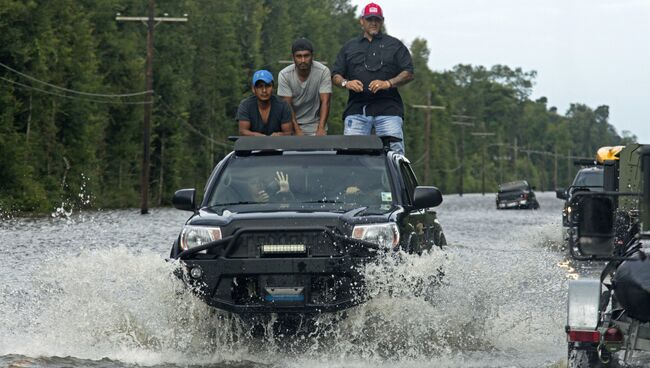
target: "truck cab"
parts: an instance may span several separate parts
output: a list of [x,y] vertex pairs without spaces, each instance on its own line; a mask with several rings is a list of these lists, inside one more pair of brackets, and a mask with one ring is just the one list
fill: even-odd
[[390,150],[388,143],[376,136],[291,137],[241,137],[236,140],[233,151],[217,164],[209,178],[201,201],[196,201],[196,189],[183,189],[176,192],[173,202],[176,208],[192,212],[172,247],[170,257],[181,262],[183,279],[211,306],[239,314],[262,313],[318,313],[340,311],[365,301],[363,273],[364,264],[382,255],[398,252],[423,253],[445,246],[446,241],[434,208],[442,202],[442,195],[438,188],[420,185],[407,158]]

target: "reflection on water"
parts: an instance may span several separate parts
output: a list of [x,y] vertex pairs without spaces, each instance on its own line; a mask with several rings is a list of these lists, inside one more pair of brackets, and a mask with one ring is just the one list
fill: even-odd
[[[457,367],[554,366],[566,355],[564,332],[566,281],[574,271],[561,251],[561,202],[551,193],[540,193],[540,211],[496,211],[493,195],[447,196],[438,213],[451,247],[422,256],[391,257],[367,267],[366,272],[372,300],[338,315],[323,315],[314,322],[314,331],[293,336],[253,333],[237,318],[211,310],[187,291],[173,275],[175,264],[164,260],[188,213],[169,209],[158,209],[144,217],[136,210],[79,212],[38,219],[3,219],[0,229],[0,250],[9,256],[0,272],[0,365],[24,366],[125,367],[140,365],[163,367],[188,366],[219,367],[398,367],[443,366]],[[442,282],[437,276],[444,271]]]

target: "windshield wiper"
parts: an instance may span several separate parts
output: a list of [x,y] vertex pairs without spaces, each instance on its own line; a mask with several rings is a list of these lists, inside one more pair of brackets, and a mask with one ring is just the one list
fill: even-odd
[[330,199],[318,199],[320,200],[308,201],[304,201],[300,203],[332,203],[339,204],[344,203],[344,202],[336,200]]
[[250,204],[263,204],[268,202],[247,201],[238,201],[240,202],[221,203],[216,204],[208,207],[206,208],[211,208],[225,206],[241,205]]

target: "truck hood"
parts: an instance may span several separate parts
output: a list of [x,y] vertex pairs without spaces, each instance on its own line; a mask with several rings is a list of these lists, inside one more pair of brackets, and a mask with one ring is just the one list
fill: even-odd
[[264,227],[284,227],[288,228],[321,226],[319,227],[337,228],[344,233],[349,226],[362,223],[371,223],[388,222],[394,219],[394,215],[402,210],[398,205],[387,209],[360,207],[338,212],[327,210],[304,210],[298,211],[294,210],[278,211],[276,207],[267,211],[245,211],[235,212],[231,209],[202,209],[188,220],[186,224],[204,226],[219,226],[233,231],[239,228],[253,227],[257,228]]

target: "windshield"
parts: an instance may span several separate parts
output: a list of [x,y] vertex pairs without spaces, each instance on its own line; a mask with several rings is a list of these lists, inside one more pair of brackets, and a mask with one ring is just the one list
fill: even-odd
[[528,189],[528,185],[526,181],[520,181],[516,182],[513,182],[501,184],[499,186],[499,190],[502,191],[526,190]]
[[586,171],[578,173],[572,185],[573,186],[596,187],[603,187],[603,170],[598,170],[596,171]]
[[208,207],[223,207],[269,204],[282,204],[286,208],[311,208],[313,203],[320,208],[325,204],[333,204],[328,208],[378,207],[384,209],[390,208],[392,198],[389,180],[384,156],[321,154],[286,154],[262,156],[234,156],[222,172],[209,196]]

